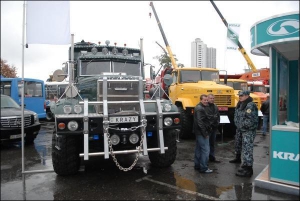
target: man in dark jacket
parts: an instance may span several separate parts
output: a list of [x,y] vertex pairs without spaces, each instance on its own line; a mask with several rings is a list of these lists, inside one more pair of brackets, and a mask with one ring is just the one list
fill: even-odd
[[195,107],[194,112],[194,132],[196,136],[196,144],[194,162],[194,168],[202,173],[212,173],[213,171],[208,168],[209,148],[209,137],[211,132],[211,128],[208,117],[207,113],[208,111],[208,99],[207,95],[201,95],[200,98],[200,103]]
[[263,136],[266,136],[267,129],[269,120],[269,96],[267,96],[267,100],[262,104],[260,109],[263,115]]
[[209,110],[208,111],[208,115],[212,129],[209,140],[210,149],[209,156],[209,161],[217,163],[221,162],[215,158],[215,147],[216,135],[220,120],[220,116],[219,111],[217,105],[214,104],[214,95],[212,94],[208,94],[208,106]]
[[228,162],[231,163],[241,163],[241,153],[243,153],[242,158],[242,163],[243,162],[241,166],[238,170],[236,174],[238,176],[247,177],[251,177],[253,174],[253,147],[254,139],[256,134],[256,130],[258,123],[258,110],[256,105],[253,101],[253,99],[249,96],[251,92],[247,91],[239,91],[238,96],[239,94],[239,101],[236,107],[234,115],[234,122],[237,128],[236,132],[235,141],[235,148],[236,158]]

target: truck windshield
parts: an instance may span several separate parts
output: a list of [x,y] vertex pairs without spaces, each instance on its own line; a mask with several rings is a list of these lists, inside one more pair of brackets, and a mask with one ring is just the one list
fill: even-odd
[[186,82],[197,82],[201,80],[201,75],[199,70],[182,70],[181,72],[181,76],[180,81],[181,83]]
[[110,61],[94,61],[90,60],[92,61],[81,61],[80,70],[80,74],[83,75],[99,75],[104,72],[111,72],[110,69]]
[[113,72],[124,72],[128,75],[136,76],[140,76],[141,75],[140,70],[140,63],[136,63],[122,62],[113,62]]
[[[249,89],[247,87],[247,83],[241,82],[233,82],[227,81],[227,86],[229,86],[233,88],[235,90],[245,90]],[[224,81],[219,82],[222,84],[224,84]]]
[[263,86],[255,86],[254,84],[253,88],[253,92],[259,92],[266,93],[266,88]]
[[217,83],[219,83],[219,76],[218,72],[210,71],[191,70],[190,70],[182,70],[181,73],[181,82],[197,82],[202,80],[203,81],[213,81]]
[[201,77],[203,81],[213,81],[217,83],[219,83],[219,73],[215,71],[203,71],[202,69],[201,73]]
[[80,75],[84,76],[95,75],[101,75],[102,73],[113,72],[123,72],[127,74],[128,75],[139,76],[141,75],[140,66],[140,62],[135,63],[131,62],[121,62],[101,61],[96,61],[90,60],[92,61],[81,61],[80,70]]

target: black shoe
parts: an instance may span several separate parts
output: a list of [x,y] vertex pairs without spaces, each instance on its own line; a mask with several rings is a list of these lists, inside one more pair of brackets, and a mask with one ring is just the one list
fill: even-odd
[[251,177],[253,175],[253,171],[252,166],[247,166],[243,168],[242,168],[240,172],[239,170],[236,174],[236,176],[245,177]]
[[196,170],[200,170],[200,167],[194,166],[195,171]]
[[241,163],[241,158],[236,158],[234,159],[229,161],[229,163]]
[[244,165],[242,165],[238,170],[238,172],[240,172],[244,171],[244,168],[248,167]]
[[209,159],[210,162],[216,163],[220,163],[221,161],[218,160],[214,158],[215,159]]
[[229,163],[241,163],[241,155],[239,154],[237,154],[235,159],[229,161]]

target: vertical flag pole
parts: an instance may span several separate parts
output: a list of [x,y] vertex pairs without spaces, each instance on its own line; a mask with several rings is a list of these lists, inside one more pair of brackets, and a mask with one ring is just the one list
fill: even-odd
[[22,152],[22,172],[23,174],[25,170],[24,157],[24,51],[25,43],[24,45],[25,37],[25,2],[24,0],[23,9],[23,19],[22,36],[22,82],[21,99],[21,133],[22,137],[21,141],[22,145],[21,144]]

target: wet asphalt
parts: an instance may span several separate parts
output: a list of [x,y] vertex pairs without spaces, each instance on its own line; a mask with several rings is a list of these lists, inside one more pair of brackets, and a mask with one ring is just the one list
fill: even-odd
[[[168,168],[155,168],[151,166],[149,159],[145,156],[140,156],[136,166],[130,171],[125,172],[118,169],[112,159],[103,159],[103,157],[91,157],[89,161],[83,161],[81,168],[77,175],[66,177],[59,176],[53,171],[51,155],[51,145],[53,122],[42,121],[42,127],[37,137],[32,145],[25,146],[25,155],[24,159],[25,173],[22,173],[22,160],[21,143],[17,143],[6,145],[1,145],[1,200],[298,200],[299,197],[259,188],[254,186],[254,179],[269,164],[269,136],[262,138],[259,130],[255,139],[254,158],[254,175],[250,178],[237,177],[235,174],[240,165],[228,163],[234,156],[234,139],[225,135],[224,133],[223,142],[220,133],[217,137],[216,156],[222,163],[209,163],[209,168],[215,171],[210,174],[206,174],[200,173],[193,168],[194,164],[193,159],[194,154],[195,140],[179,140],[177,144],[177,157],[173,165]],[[117,157],[120,164],[124,167],[129,167],[135,159],[135,155],[119,155]]]

